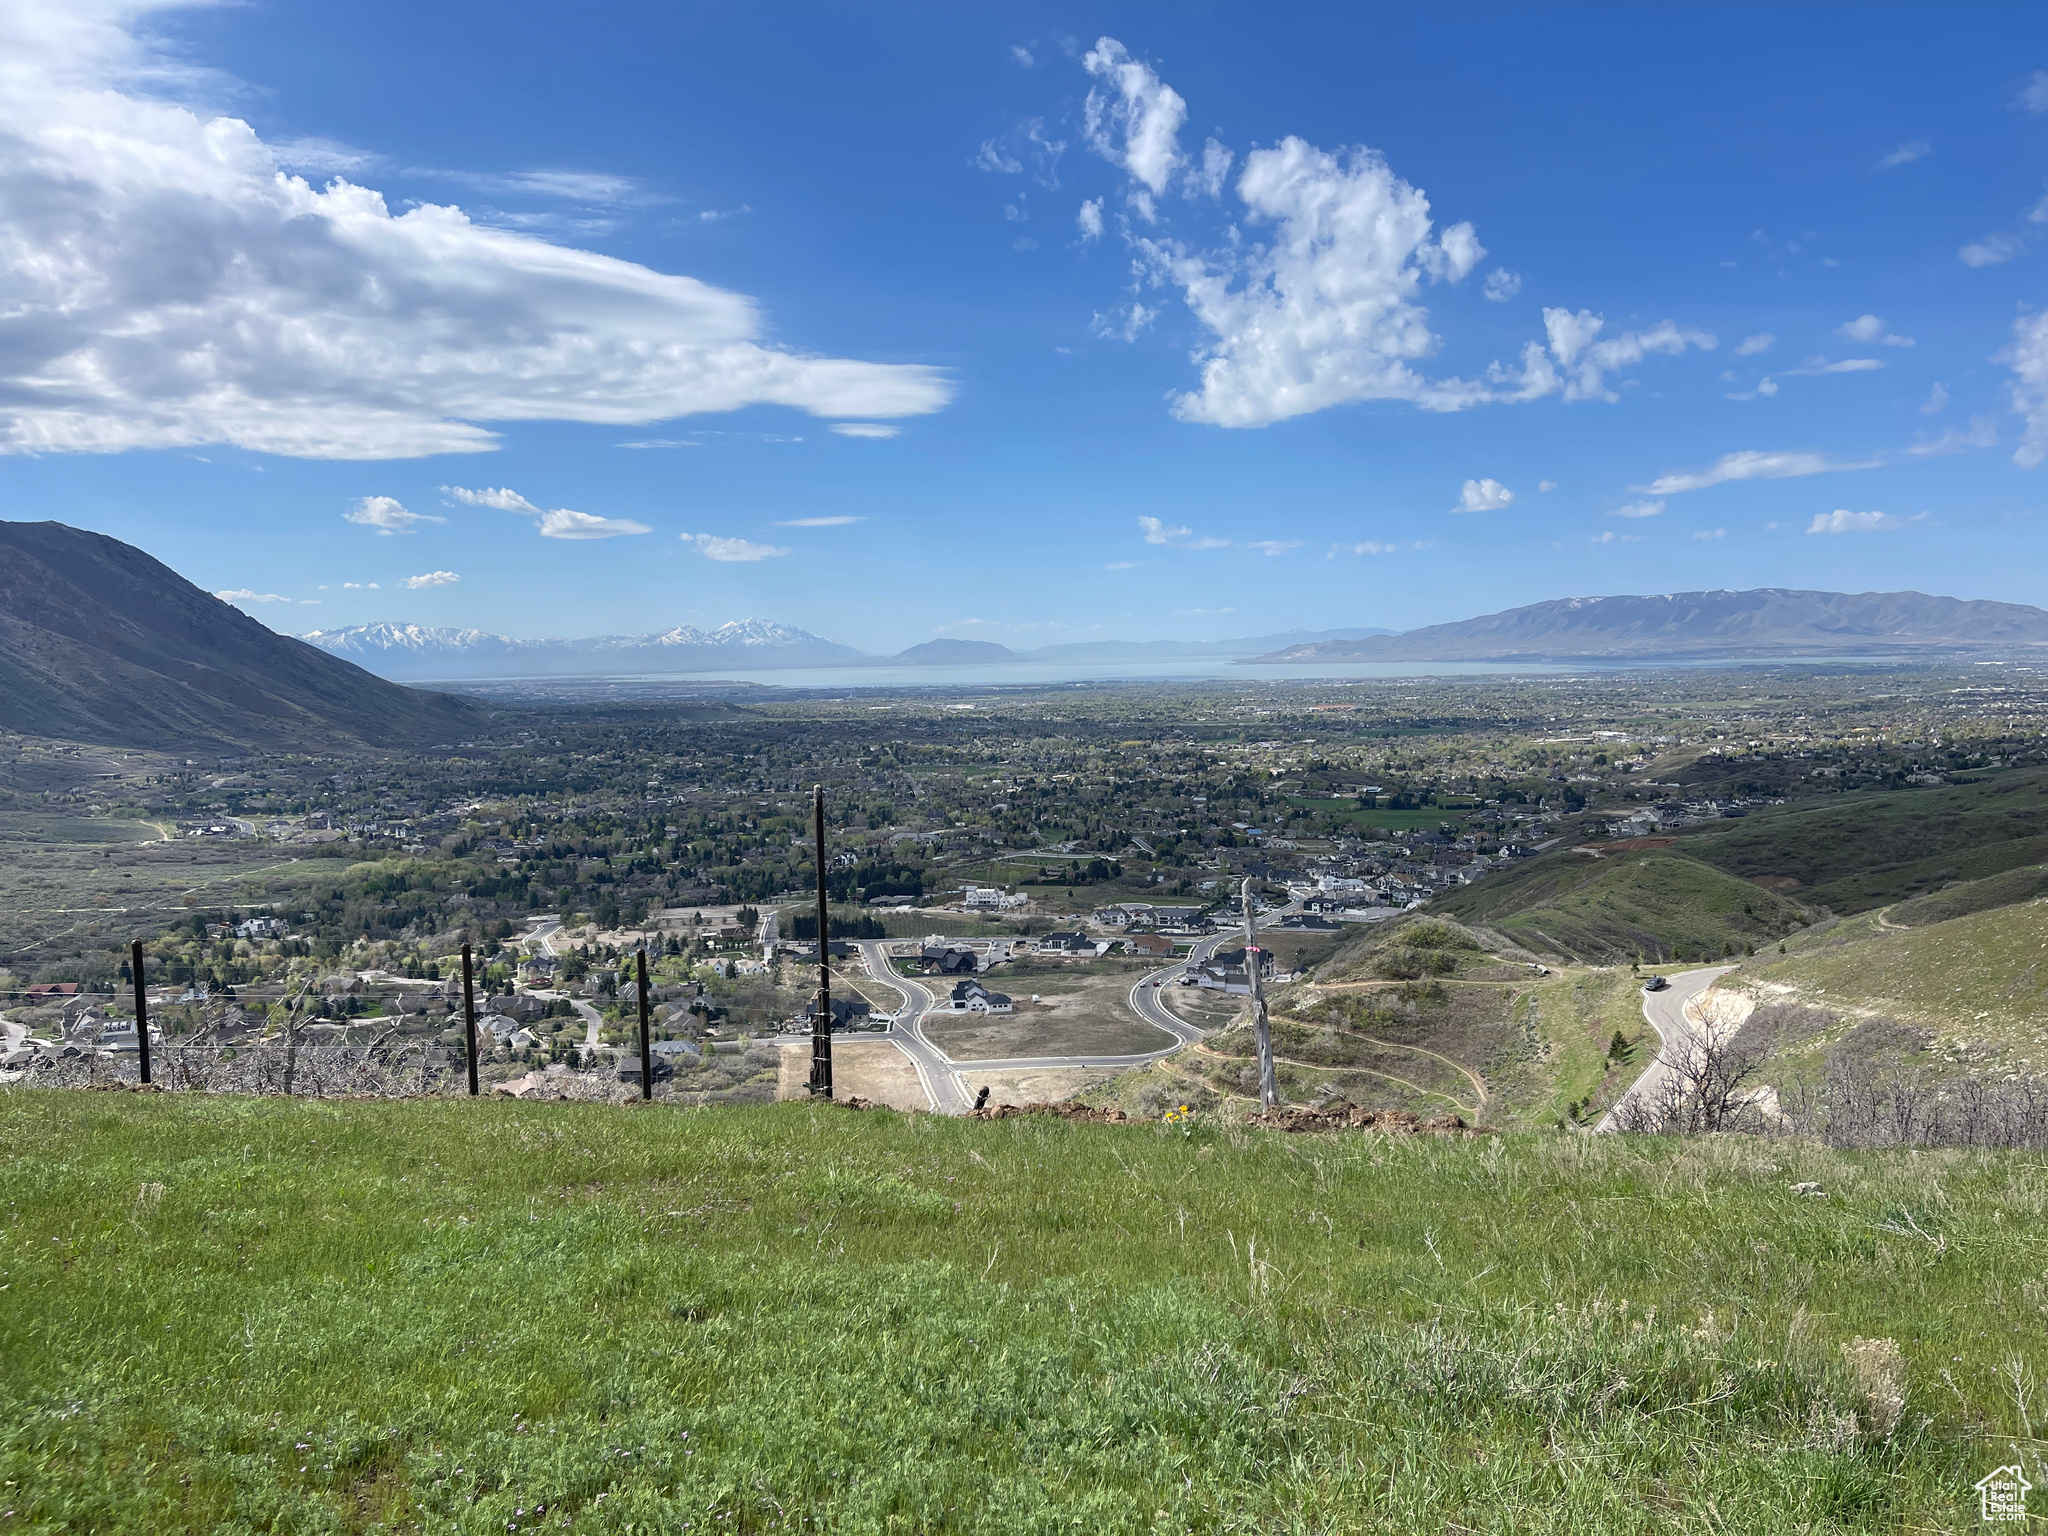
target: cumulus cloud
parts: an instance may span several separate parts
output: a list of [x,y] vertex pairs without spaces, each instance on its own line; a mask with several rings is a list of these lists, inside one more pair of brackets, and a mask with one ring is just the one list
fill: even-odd
[[1078,211],[1076,223],[1081,239],[1085,242],[1100,238],[1103,232],[1102,199],[1083,200]]
[[743,538],[718,536],[705,533],[687,534],[680,535],[684,543],[692,543],[703,556],[714,561],[729,563],[753,562],[788,555],[791,551],[787,548],[753,542]]
[[1946,408],[1949,398],[1947,386],[1938,380],[1931,388],[1928,396],[1920,408],[1922,414],[1930,415],[1937,414]]
[[1470,224],[1457,224],[1433,240],[1427,197],[1393,173],[1381,155],[1362,147],[1335,156],[1290,136],[1247,156],[1236,189],[1252,223],[1273,226],[1272,240],[1203,255],[1170,240],[1137,242],[1154,278],[1178,286],[1195,316],[1216,338],[1200,355],[1202,388],[1175,397],[1173,411],[1184,420],[1236,427],[1258,426],[1360,399],[1396,399],[1447,411],[1475,403],[1487,394],[1476,382],[1427,380],[1410,365],[1434,352],[1437,342],[1416,297],[1423,279],[1459,282],[1485,254]]
[[1914,162],[1927,156],[1931,151],[1931,145],[1925,140],[1908,140],[1883,156],[1876,162],[1876,169],[1888,169]]
[[1212,136],[1205,141],[1201,164],[1189,169],[1184,180],[1185,192],[1190,196],[1205,196],[1211,199],[1220,199],[1235,153]]
[[1147,64],[1133,58],[1118,40],[1105,36],[1083,58],[1084,69],[1102,83],[1092,87],[1084,105],[1084,126],[1091,149],[1113,164],[1118,165],[1155,196],[1163,194],[1172,177],[1185,161],[1177,139],[1187,114],[1186,102]]
[[1839,509],[1828,513],[1816,514],[1806,530],[1807,534],[1841,534],[1855,532],[1867,532],[1895,528],[1903,525],[1903,520],[1881,511],[1868,511],[1858,512]]
[[1145,543],[1187,549],[1206,549],[1226,547],[1231,541],[1212,537],[1195,535],[1191,528],[1183,526],[1170,526],[1157,517],[1140,515],[1136,520],[1142,531]]
[[1623,518],[1638,519],[1659,516],[1666,509],[1666,502],[1659,500],[1649,500],[1629,503],[1613,510],[1609,515]]
[[457,573],[444,570],[438,570],[409,577],[404,580],[404,587],[414,590],[444,587],[458,583],[461,579]]
[[1837,327],[1837,335],[1865,344],[1873,343],[1891,347],[1913,347],[1914,339],[1891,332],[1886,322],[1873,314],[1866,313]]
[[1800,477],[1820,473],[1877,468],[1880,461],[1836,462],[1819,453],[1782,451],[1770,452],[1748,450],[1729,453],[1705,470],[1680,472],[1658,477],[1647,486],[1634,488],[1655,496],[1667,496],[1705,488],[1731,481]]
[[283,595],[259,593],[247,588],[222,590],[212,594],[217,598],[228,603],[264,603],[285,602],[290,600]]
[[1546,308],[1543,313],[1548,349],[1533,340],[1524,347],[1520,369],[1511,369],[1495,362],[1488,371],[1491,381],[1508,387],[1504,399],[1531,400],[1560,391],[1566,403],[1587,400],[1619,401],[1620,395],[1608,386],[1606,375],[1638,363],[1651,354],[1679,356],[1689,347],[1710,351],[1718,345],[1714,335],[1667,320],[1647,330],[1597,339],[1605,326],[1604,317],[1583,309]]
[[2009,367],[2013,375],[2010,392],[2013,410],[2023,418],[2025,425],[2022,440],[2012,456],[2015,463],[2031,470],[2048,457],[2048,311],[2016,320],[2013,329],[2013,341],[1993,359]]
[[2048,113],[2048,70],[2035,70],[2016,95],[2016,104],[2026,111],[2035,115]]
[[882,440],[899,436],[901,429],[897,426],[888,424],[867,422],[835,423],[830,430],[839,435],[860,439]]
[[374,528],[382,536],[411,533],[422,523],[444,523],[445,518],[412,512],[396,499],[386,496],[368,496],[360,499],[351,510],[342,514],[345,521]]
[[788,527],[832,527],[856,524],[866,520],[864,516],[850,515],[829,515],[779,521],[773,526]]
[[1964,264],[1973,268],[1980,268],[2004,263],[2026,253],[2032,243],[2024,233],[2001,233],[1989,234],[1980,240],[1970,242],[1959,249],[1958,256]]
[[[473,221],[459,207],[422,205],[394,215],[379,193],[338,177],[319,189],[285,170],[279,153],[241,120],[204,114],[146,91],[166,78],[187,97],[221,88],[217,80],[152,52],[134,27],[160,0],[20,0],[0,11],[0,52],[9,74],[0,102],[0,254],[9,342],[0,359],[0,451],[96,451],[228,443],[257,451],[313,458],[374,459],[489,450],[497,438],[483,423],[538,419],[634,424],[771,402],[825,416],[890,417],[939,410],[953,393],[949,377],[930,367],[818,357],[761,341],[762,321],[752,300],[705,283]],[[537,190],[577,191],[558,173],[528,173]]]
[[1449,510],[1455,513],[1465,513],[1504,510],[1514,501],[1514,493],[1497,480],[1489,477],[1480,479],[1467,479],[1461,487],[1460,504]]
[[1746,357],[1761,354],[1775,344],[1776,338],[1773,334],[1767,332],[1754,334],[1746,337],[1733,348],[1733,355],[1737,357]]
[[563,539],[600,539],[626,535],[646,534],[652,531],[648,525],[634,520],[609,518],[567,509],[544,510],[510,488],[469,489],[455,486],[442,486],[443,493],[458,502],[518,513],[537,519],[537,530],[544,537]]
[[1498,302],[1507,302],[1521,291],[1522,279],[1518,273],[1502,268],[1497,268],[1487,276],[1482,288],[1482,293],[1486,299]]

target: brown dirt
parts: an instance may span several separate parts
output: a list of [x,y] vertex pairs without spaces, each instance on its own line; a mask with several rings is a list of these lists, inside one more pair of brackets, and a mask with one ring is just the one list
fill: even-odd
[[[836,1035],[833,1042],[833,1075],[836,1100],[854,1098],[902,1110],[928,1110],[931,1106],[910,1059],[888,1040],[852,1040]],[[782,1044],[777,1097],[783,1099],[807,1097],[811,1045],[806,1041]]]
[[1131,1124],[1130,1117],[1118,1109],[1099,1109],[1070,1102],[1021,1106],[1003,1104],[980,1110],[969,1111],[964,1118],[980,1120],[997,1120],[1032,1115],[1049,1116],[1073,1122],[1097,1124]]
[[1246,1124],[1295,1133],[1346,1130],[1366,1130],[1395,1135],[1441,1135],[1469,1137],[1495,1134],[1488,1128],[1470,1126],[1459,1116],[1440,1116],[1427,1119],[1408,1111],[1375,1110],[1354,1106],[1331,1110],[1285,1109],[1246,1117]]

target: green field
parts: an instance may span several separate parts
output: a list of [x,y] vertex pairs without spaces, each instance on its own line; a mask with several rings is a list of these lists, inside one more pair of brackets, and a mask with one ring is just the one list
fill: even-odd
[[2041,1468],[2028,1423],[2048,1355],[2037,1280],[2048,1181],[2038,1154],[1853,1154],[1735,1137],[1686,1143],[1529,1134],[1470,1140],[1290,1137],[1219,1123],[1093,1127],[1038,1118],[982,1123],[791,1105],[687,1112],[570,1104],[278,1101],[19,1090],[0,1096],[0,1146],[9,1170],[0,1270],[0,1523],[24,1531],[1628,1532],[1842,1532],[1976,1529],[1971,1483],[2004,1460]]
[[1459,826],[1459,811],[1437,807],[1414,809],[1358,809],[1355,800],[1290,797],[1288,804],[1298,808],[1320,811],[1362,827],[1384,828],[1390,830],[1435,829],[1442,825]]
[[1591,856],[1562,849],[1434,900],[1429,910],[1469,925],[1482,924],[1532,952],[1601,962],[1662,961],[1675,957],[1718,957],[1775,942],[1812,914],[1800,904],[1672,850]]

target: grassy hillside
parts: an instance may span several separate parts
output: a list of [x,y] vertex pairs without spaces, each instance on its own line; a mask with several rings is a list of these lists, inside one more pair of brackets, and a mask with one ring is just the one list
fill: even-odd
[[1890,926],[1890,913],[1865,915],[1818,935],[1784,955],[1761,955],[1722,980],[1723,987],[1748,986],[1760,1001],[1811,1003],[1856,1018],[1874,1015],[1925,1027],[1945,1039],[1973,1041],[2001,1052],[2010,1062],[2027,1057],[2035,1067],[2048,1062],[2048,902],[2038,899],[1910,928]]
[[1773,942],[1796,928],[1808,908],[1673,850],[1592,857],[1561,850],[1432,901],[1430,910],[1468,925],[1481,924],[1535,953],[1604,962],[1718,957]]
[[1843,1154],[1792,1144],[1535,1137],[1452,1140],[1285,1136],[1219,1124],[1094,1127],[1036,1118],[975,1123],[796,1106],[680,1113],[577,1105],[254,1101],[37,1091],[0,1096],[0,1150],[10,1169],[0,1273],[0,1517],[25,1530],[1111,1532],[1725,1529],[1783,1533],[1975,1528],[1970,1483],[2001,1458],[2036,1457],[2001,1371],[2048,1369],[2043,1333],[2014,1326],[2015,1278],[2035,1272],[2043,1196],[2035,1159],[1974,1153]]
[[2048,771],[2024,770],[1993,774],[1981,782],[1886,793],[1849,793],[1817,805],[1780,807],[1685,836],[1679,847],[1686,856],[1844,914],[1853,914],[1958,882],[1982,878],[2020,866],[2048,862]]
[[1900,902],[1884,910],[1884,922],[1895,927],[1916,927],[2048,896],[2048,865],[2026,865],[1984,878],[1960,883]]

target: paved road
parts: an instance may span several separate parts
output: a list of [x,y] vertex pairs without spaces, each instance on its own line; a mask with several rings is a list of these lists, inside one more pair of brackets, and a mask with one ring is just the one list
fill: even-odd
[[1675,1073],[1673,1062],[1701,1031],[1687,1014],[1687,1006],[1734,966],[1718,966],[1671,974],[1668,989],[1643,993],[1643,1015],[1660,1036],[1661,1047],[1657,1056],[1594,1128],[1595,1134],[1617,1130],[1617,1117],[1631,1102],[1654,1103]]
[[923,1035],[922,1020],[935,1003],[934,994],[916,980],[898,974],[889,963],[880,940],[855,941],[871,978],[897,989],[907,999],[887,1037],[911,1060],[933,1108],[941,1113],[958,1114],[972,1108],[972,1096],[959,1076],[954,1063]]

